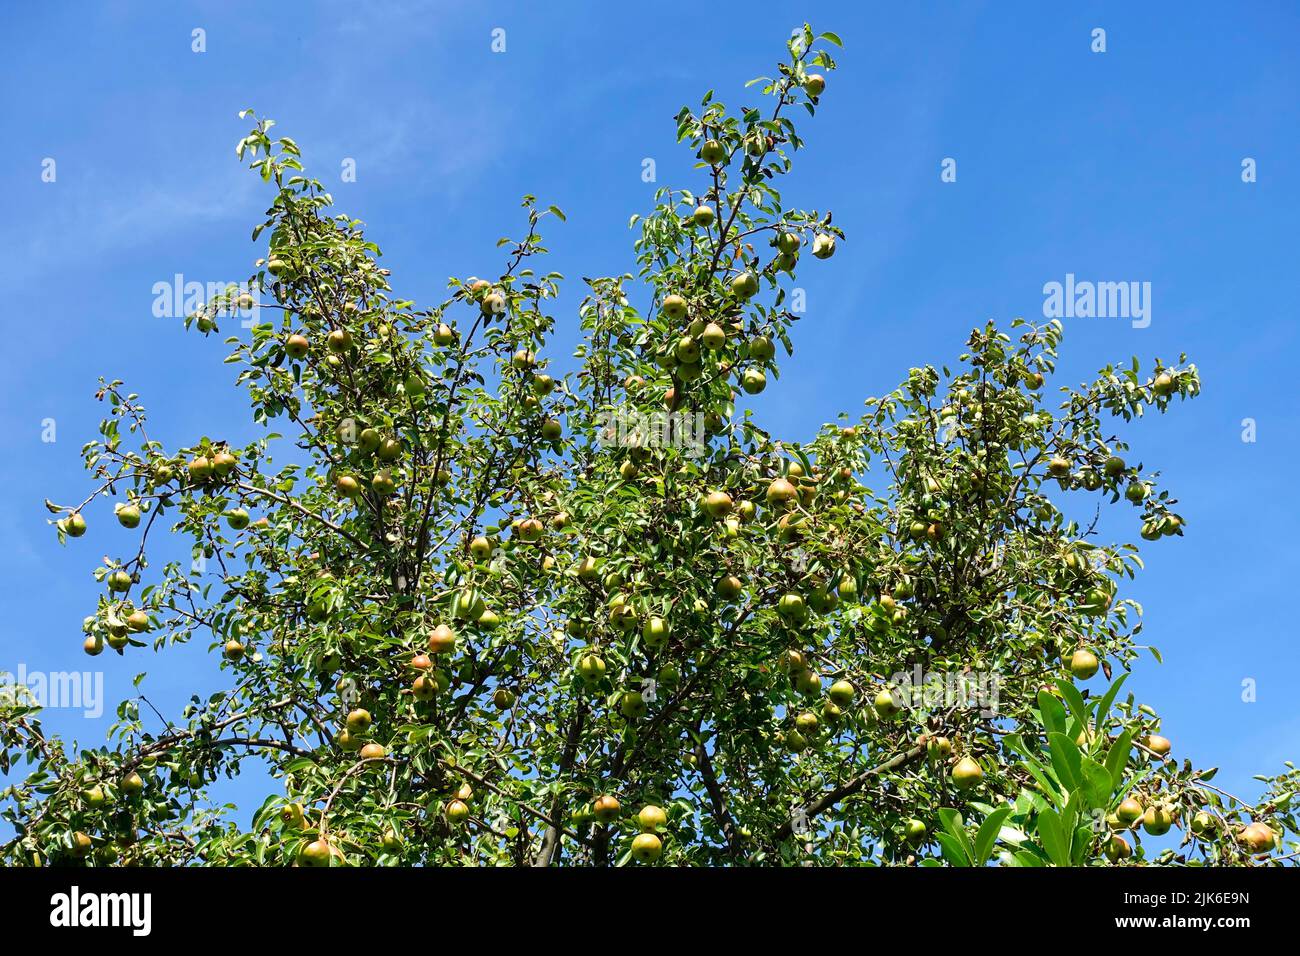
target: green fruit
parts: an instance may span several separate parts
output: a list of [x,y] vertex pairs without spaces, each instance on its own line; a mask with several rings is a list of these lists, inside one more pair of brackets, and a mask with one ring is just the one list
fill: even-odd
[[1142,818],[1144,811],[1143,805],[1136,799],[1132,797],[1128,797],[1121,802],[1116,810],[1116,816],[1123,824],[1131,824]]
[[247,528],[250,521],[250,517],[247,511],[241,508],[236,508],[226,513],[226,520],[229,527],[234,530],[241,530]]
[[121,505],[115,509],[116,516],[120,524],[124,527],[130,529],[134,529],[140,524],[141,518],[141,513],[137,505],[131,504]]
[[896,700],[891,692],[886,688],[878,692],[873,703],[874,710],[882,718],[890,719],[898,715],[902,709],[901,704]]
[[687,302],[681,295],[671,294],[664,298],[661,309],[665,316],[674,321],[679,321],[684,318],[687,312]]
[[122,792],[128,796],[134,796],[139,794],[143,790],[144,782],[139,773],[132,771],[122,778],[120,785]]
[[642,694],[636,691],[628,691],[623,694],[620,701],[620,710],[625,718],[632,720],[643,718],[647,714],[648,710]]
[[800,595],[792,593],[786,593],[779,599],[777,609],[779,614],[788,621],[795,623],[801,622],[807,618],[807,608],[803,599]]
[[1112,604],[1113,596],[1109,591],[1098,588],[1093,588],[1088,591],[1083,602],[1079,603],[1079,610],[1090,616],[1101,616],[1106,614]]
[[341,329],[337,329],[328,333],[326,342],[327,348],[333,354],[338,355],[346,352],[352,347],[352,339],[349,332]]
[[743,272],[732,279],[730,286],[732,293],[737,297],[743,300],[747,300],[751,298],[758,292],[759,282],[756,276],[748,272]]
[[498,710],[505,710],[510,708],[515,703],[515,697],[513,693],[507,689],[503,688],[498,688],[494,693],[492,698],[493,704]]
[[667,817],[665,813],[660,807],[653,805],[645,805],[637,815],[637,822],[644,833],[653,833],[661,826],[667,825]]
[[821,614],[830,612],[838,605],[839,599],[838,595],[824,587],[819,587],[814,589],[809,593],[808,602],[809,607],[815,612]]
[[132,585],[132,576],[124,570],[119,569],[111,572],[107,577],[107,583],[110,591],[119,592],[125,592],[129,590]]
[[308,355],[310,348],[309,340],[301,334],[295,333],[287,337],[285,344],[285,351],[291,359],[300,360]]
[[794,484],[784,477],[776,477],[769,485],[765,494],[765,500],[769,507],[785,507],[791,504],[798,496],[798,491]]
[[764,391],[767,383],[765,373],[760,369],[754,368],[750,368],[745,370],[742,377],[741,384],[744,391],[748,394],[753,395],[758,394]]
[[[439,624],[430,632],[426,643],[430,652],[436,654],[451,653],[456,647],[456,635],[452,628],[445,624]],[[482,611],[478,612],[481,616]]]
[[640,863],[649,863],[658,860],[662,853],[662,842],[659,837],[652,833],[642,833],[633,838],[631,849],[631,856]]
[[701,204],[692,212],[692,219],[696,225],[707,228],[712,225],[716,218],[714,209],[706,204]]
[[806,695],[812,696],[820,692],[821,682],[820,675],[810,669],[804,669],[797,672],[795,679],[795,685],[797,690]]
[[1073,675],[1080,680],[1087,680],[1097,673],[1099,666],[1099,662],[1096,656],[1086,649],[1079,649],[1074,652],[1070,660],[1069,667]]
[[1103,473],[1109,477],[1117,477],[1125,472],[1127,466],[1124,460],[1117,456],[1109,456],[1103,464]]
[[1144,743],[1151,751],[1159,756],[1164,757],[1170,753],[1172,748],[1171,742],[1165,737],[1158,735],[1148,735]]
[[208,480],[213,474],[214,470],[211,462],[206,456],[198,456],[189,462],[187,466],[187,471],[192,482],[197,483],[202,483]]
[[648,648],[653,649],[661,648],[667,641],[670,635],[670,629],[668,623],[660,617],[650,617],[643,626],[642,635],[643,641]]
[[699,346],[695,339],[688,335],[680,338],[674,348],[674,353],[678,361],[686,365],[694,365],[698,363],[700,358]]
[[927,833],[927,828],[924,822],[914,818],[908,820],[905,826],[905,837],[908,842],[915,843],[921,842],[925,837]]
[[830,258],[834,254],[836,246],[836,242],[835,238],[827,234],[819,234],[814,238],[813,249],[813,255],[820,259],[825,259]]
[[829,689],[828,695],[835,704],[840,707],[847,707],[853,702],[856,692],[854,686],[846,680],[836,680]]
[[618,817],[621,807],[619,800],[611,795],[602,795],[595,800],[593,804],[594,816],[601,822],[606,823],[611,822]]
[[586,654],[579,660],[578,669],[579,674],[583,681],[589,684],[596,683],[603,679],[606,671],[606,666],[602,658],[594,654]]
[[743,589],[743,585],[740,579],[734,575],[727,575],[718,580],[715,586],[715,591],[720,598],[729,601],[734,600],[740,596]]
[[771,339],[765,336],[757,336],[750,340],[748,347],[749,357],[759,362],[768,362],[775,356],[775,348]]
[[310,867],[328,867],[335,852],[326,840],[320,839],[307,844],[301,850],[299,856],[299,862]]
[[1154,805],[1147,809],[1144,815],[1142,824],[1145,831],[1149,834],[1157,836],[1167,833],[1173,825],[1173,816],[1168,807],[1158,805]]
[[719,165],[726,159],[726,151],[722,144],[716,140],[710,139],[703,144],[700,155],[704,162],[714,165]]
[[422,674],[415,678],[411,688],[412,696],[418,701],[428,701],[436,697],[439,691],[439,686],[437,681],[433,676]]
[[1161,372],[1153,382],[1152,389],[1155,395],[1164,397],[1172,394],[1175,389],[1175,383],[1173,378],[1167,373]]
[[1271,851],[1277,845],[1278,835],[1272,828],[1261,822],[1255,822],[1243,827],[1239,834],[1239,839],[1251,853],[1262,854]]
[[970,789],[978,785],[983,777],[983,772],[978,763],[969,757],[962,757],[952,770],[952,779],[955,786],[963,790]]
[[87,527],[84,517],[79,513],[74,512],[64,519],[64,531],[71,537],[78,538],[85,534]]
[[370,728],[372,721],[372,717],[368,710],[361,708],[355,708],[348,713],[346,719],[346,727],[349,732],[355,734],[363,734]]
[[724,517],[731,512],[733,505],[732,498],[724,491],[712,491],[704,499],[702,505],[705,511],[712,517],[716,519]]
[[713,351],[721,350],[726,345],[726,334],[722,327],[715,323],[710,322],[705,327],[700,336],[700,340],[705,347]]
[[1132,850],[1129,844],[1123,838],[1114,834],[1109,837],[1104,847],[1104,852],[1106,857],[1110,862],[1115,863],[1128,858],[1132,855]]
[[806,76],[803,86],[808,95],[814,98],[819,97],[825,89],[825,81],[824,77],[818,74],[810,74]]

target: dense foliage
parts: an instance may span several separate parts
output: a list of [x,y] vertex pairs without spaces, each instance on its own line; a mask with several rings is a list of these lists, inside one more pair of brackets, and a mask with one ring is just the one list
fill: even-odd
[[[577,372],[553,378],[547,351],[560,275],[542,271],[542,225],[563,215],[525,199],[527,235],[504,242],[505,268],[492,279],[451,279],[448,300],[428,310],[395,294],[376,247],[302,168],[298,146],[259,119],[237,149],[275,193],[254,240],[267,246],[254,279],[268,320],[227,340],[262,438],[240,448],[209,437],[170,451],[148,438],[143,405],[117,381],[101,385],[112,412],[84,455],[96,487],[82,505],[51,505],[60,538],[94,534],[100,497],[140,536],[139,548],[96,569],[105,591],[85,624],[86,650],[117,666],[180,641],[208,640],[230,689],[192,704],[174,722],[126,700],[107,746],[77,753],[42,733],[36,711],[21,699],[3,704],[2,769],[33,764],[2,796],[16,836],[0,848],[5,863],[412,864],[876,864],[1254,863],[1288,859],[1295,772],[1271,779],[1257,807],[1215,789],[1212,773],[1176,759],[1154,713],[1120,691],[1139,650],[1140,612],[1122,588],[1141,566],[1136,550],[1066,516],[1109,505],[1128,510],[1143,540],[1181,536],[1175,499],[1131,461],[1109,422],[1164,410],[1200,390],[1194,365],[1122,363],[1080,387],[1051,387],[1062,325],[975,329],[954,368],[911,368],[903,385],[801,443],[776,441],[743,404],[777,377],[779,352],[792,353],[794,273],[825,268],[844,236],[829,213],[785,209],[777,186],[801,144],[793,115],[816,112],[839,39],[802,29],[755,106],[732,113],[711,97],[677,115],[677,139],[699,157],[695,189],[661,189],[635,243],[639,274],[587,280]],[[252,761],[266,761],[282,783],[243,830],[205,799],[206,787]],[[195,561],[152,566],[149,543],[168,531],[192,540]],[[234,289],[185,321],[198,333],[214,335],[243,294]]]

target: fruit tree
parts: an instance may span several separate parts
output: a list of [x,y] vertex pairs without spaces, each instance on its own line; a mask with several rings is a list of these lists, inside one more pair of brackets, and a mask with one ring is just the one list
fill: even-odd
[[[564,215],[525,198],[526,231],[488,278],[452,278],[446,300],[429,309],[401,297],[374,244],[303,168],[298,145],[258,117],[237,148],[273,196],[255,237],[263,322],[226,340],[261,438],[241,446],[207,436],[173,449],[148,439],[143,404],[117,380],[100,384],[110,414],[83,453],[94,487],[82,504],[49,504],[59,539],[90,539],[109,520],[137,530],[139,545],[95,568],[103,591],[84,623],[84,649],[116,666],[183,641],[207,641],[227,688],[165,719],[126,700],[108,745],[74,754],[20,699],[3,705],[0,770],[30,764],[2,795],[14,836],[0,848],[6,864],[533,865],[921,864],[1086,865],[1199,862],[1257,865],[1291,858],[1293,772],[1267,779],[1256,805],[1221,791],[1162,735],[1159,717],[1121,688],[1139,652],[1140,610],[1123,588],[1140,567],[1136,546],[1108,541],[1073,512],[1116,506],[1146,541],[1183,535],[1176,503],[1110,427],[1198,395],[1195,365],[1122,362],[1077,387],[1053,383],[1061,323],[977,327],[953,367],[912,367],[901,385],[801,442],[777,440],[748,406],[793,352],[792,282],[799,269],[832,270],[845,235],[828,212],[785,209],[778,187],[802,143],[795,124],[833,94],[837,36],[797,30],[758,104],[732,112],[711,96],[676,115],[677,140],[697,158],[691,188],[661,188],[635,242],[636,274],[587,279],[572,372],[548,354],[561,275],[545,270],[542,227]],[[277,790],[238,821],[205,797],[212,783],[252,763],[270,768]],[[214,335],[243,294],[234,289],[185,321],[197,334]],[[195,561],[150,562],[155,537],[171,534],[191,543]]]

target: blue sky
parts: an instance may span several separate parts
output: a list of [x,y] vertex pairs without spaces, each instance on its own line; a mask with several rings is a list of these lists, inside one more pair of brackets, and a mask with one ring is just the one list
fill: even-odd
[[[848,236],[833,260],[802,270],[809,315],[796,327],[798,351],[756,406],[774,431],[796,440],[900,381],[912,365],[953,360],[972,325],[1042,315],[1044,283],[1066,279],[1151,282],[1150,327],[1115,318],[1069,319],[1058,383],[1080,383],[1108,361],[1188,355],[1201,369],[1205,394],[1162,418],[1120,430],[1181,499],[1188,535],[1146,546],[1147,570],[1128,592],[1146,607],[1146,637],[1166,654],[1163,666],[1146,657],[1128,687],[1161,712],[1177,753],[1222,769],[1219,784],[1248,796],[1252,777],[1300,754],[1300,721],[1293,690],[1300,653],[1288,607],[1298,519],[1292,491],[1297,454],[1295,225],[1300,211],[1300,13],[1291,3],[1222,4],[820,3],[803,7],[847,44],[784,192],[790,205],[831,209]],[[7,296],[0,396],[7,505],[0,513],[3,634],[0,669],[83,670],[80,623],[99,593],[89,574],[101,555],[128,546],[102,506],[93,534],[65,550],[57,544],[41,500],[79,501],[90,487],[78,459],[103,410],[92,398],[98,374],[125,379],[151,410],[152,436],[174,447],[204,435],[251,436],[220,341],[202,341],[152,313],[154,284],[178,273],[203,282],[245,279],[258,252],[248,237],[271,195],[233,156],[244,106],[276,119],[346,211],[367,221],[402,294],[427,304],[439,300],[447,275],[492,274],[498,237],[520,233],[519,197],[527,191],[566,210],[569,222],[548,227],[554,267],[569,277],[560,342],[573,341],[581,277],[633,270],[628,215],[648,210],[655,185],[641,181],[642,159],[656,159],[658,184],[692,185],[689,153],[673,145],[673,113],[711,87],[727,103],[745,99],[744,80],[768,73],[789,31],[807,16],[796,4],[349,1],[312,3],[200,2],[23,4],[0,12],[0,137],[0,278]],[[201,647],[98,658],[110,703],[131,693],[130,678],[147,669],[146,693],[167,714],[193,693],[219,686],[215,663]],[[107,722],[56,709],[46,715],[50,728],[97,744]],[[1119,508],[1107,531],[1135,540],[1132,512]],[[260,780],[225,787],[240,802],[259,802]],[[1255,159],[1259,181],[1242,183],[1241,162]],[[943,159],[957,160],[956,182],[940,181]],[[356,183],[339,181],[344,159],[356,160]],[[1242,702],[1242,680],[1257,681],[1257,702]],[[1096,27],[1106,29],[1106,53],[1090,51]],[[206,53],[191,51],[193,29],[206,30]],[[506,52],[491,52],[493,29],[505,30]],[[1257,441],[1242,441],[1244,418],[1256,420]],[[41,441],[45,419],[56,421],[57,441]],[[56,161],[57,180],[42,182],[45,159]]]

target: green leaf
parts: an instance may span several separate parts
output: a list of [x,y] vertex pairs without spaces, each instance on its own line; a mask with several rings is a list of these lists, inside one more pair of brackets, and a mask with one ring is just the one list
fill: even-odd
[[949,833],[940,832],[935,835],[941,847],[943,856],[954,866],[967,867],[972,865],[966,854],[961,842],[958,838]]
[[1085,756],[1082,761],[1083,792],[1090,806],[1097,808],[1107,807],[1115,785],[1111,774],[1107,768],[1090,758]]
[[938,813],[944,828],[950,836],[957,840],[962,849],[964,856],[973,863],[975,857],[974,846],[966,830],[960,812],[950,808],[941,808]]
[[1045,690],[1040,690],[1038,697],[1039,710],[1043,725],[1048,732],[1054,732],[1063,733],[1066,728],[1066,714],[1064,706],[1056,697]]
[[1053,809],[1045,809],[1038,815],[1037,830],[1043,848],[1051,862],[1059,866],[1069,866],[1071,861],[1067,831],[1062,825],[1060,816]]
[[990,814],[981,825],[977,833],[974,843],[974,863],[978,866],[984,865],[987,861],[998,838],[1002,827],[1002,823],[1011,812],[1010,807],[1002,807]]
[[1086,726],[1089,721],[1091,710],[1074,684],[1071,680],[1060,678],[1055,682],[1069,706],[1071,713],[1080,724]]
[[1048,735],[1052,765],[1057,777],[1066,788],[1072,790],[1081,783],[1081,754],[1076,744],[1064,734],[1055,732]]
[[1122,785],[1124,772],[1131,749],[1132,739],[1132,732],[1126,728],[1115,741],[1112,745],[1105,759],[1105,766],[1112,779],[1112,789],[1117,789]]
[[1118,692],[1128,677],[1126,672],[1114,682],[1099,702],[1094,719],[1094,725],[1096,730],[1100,731],[1109,712],[1112,704]]

